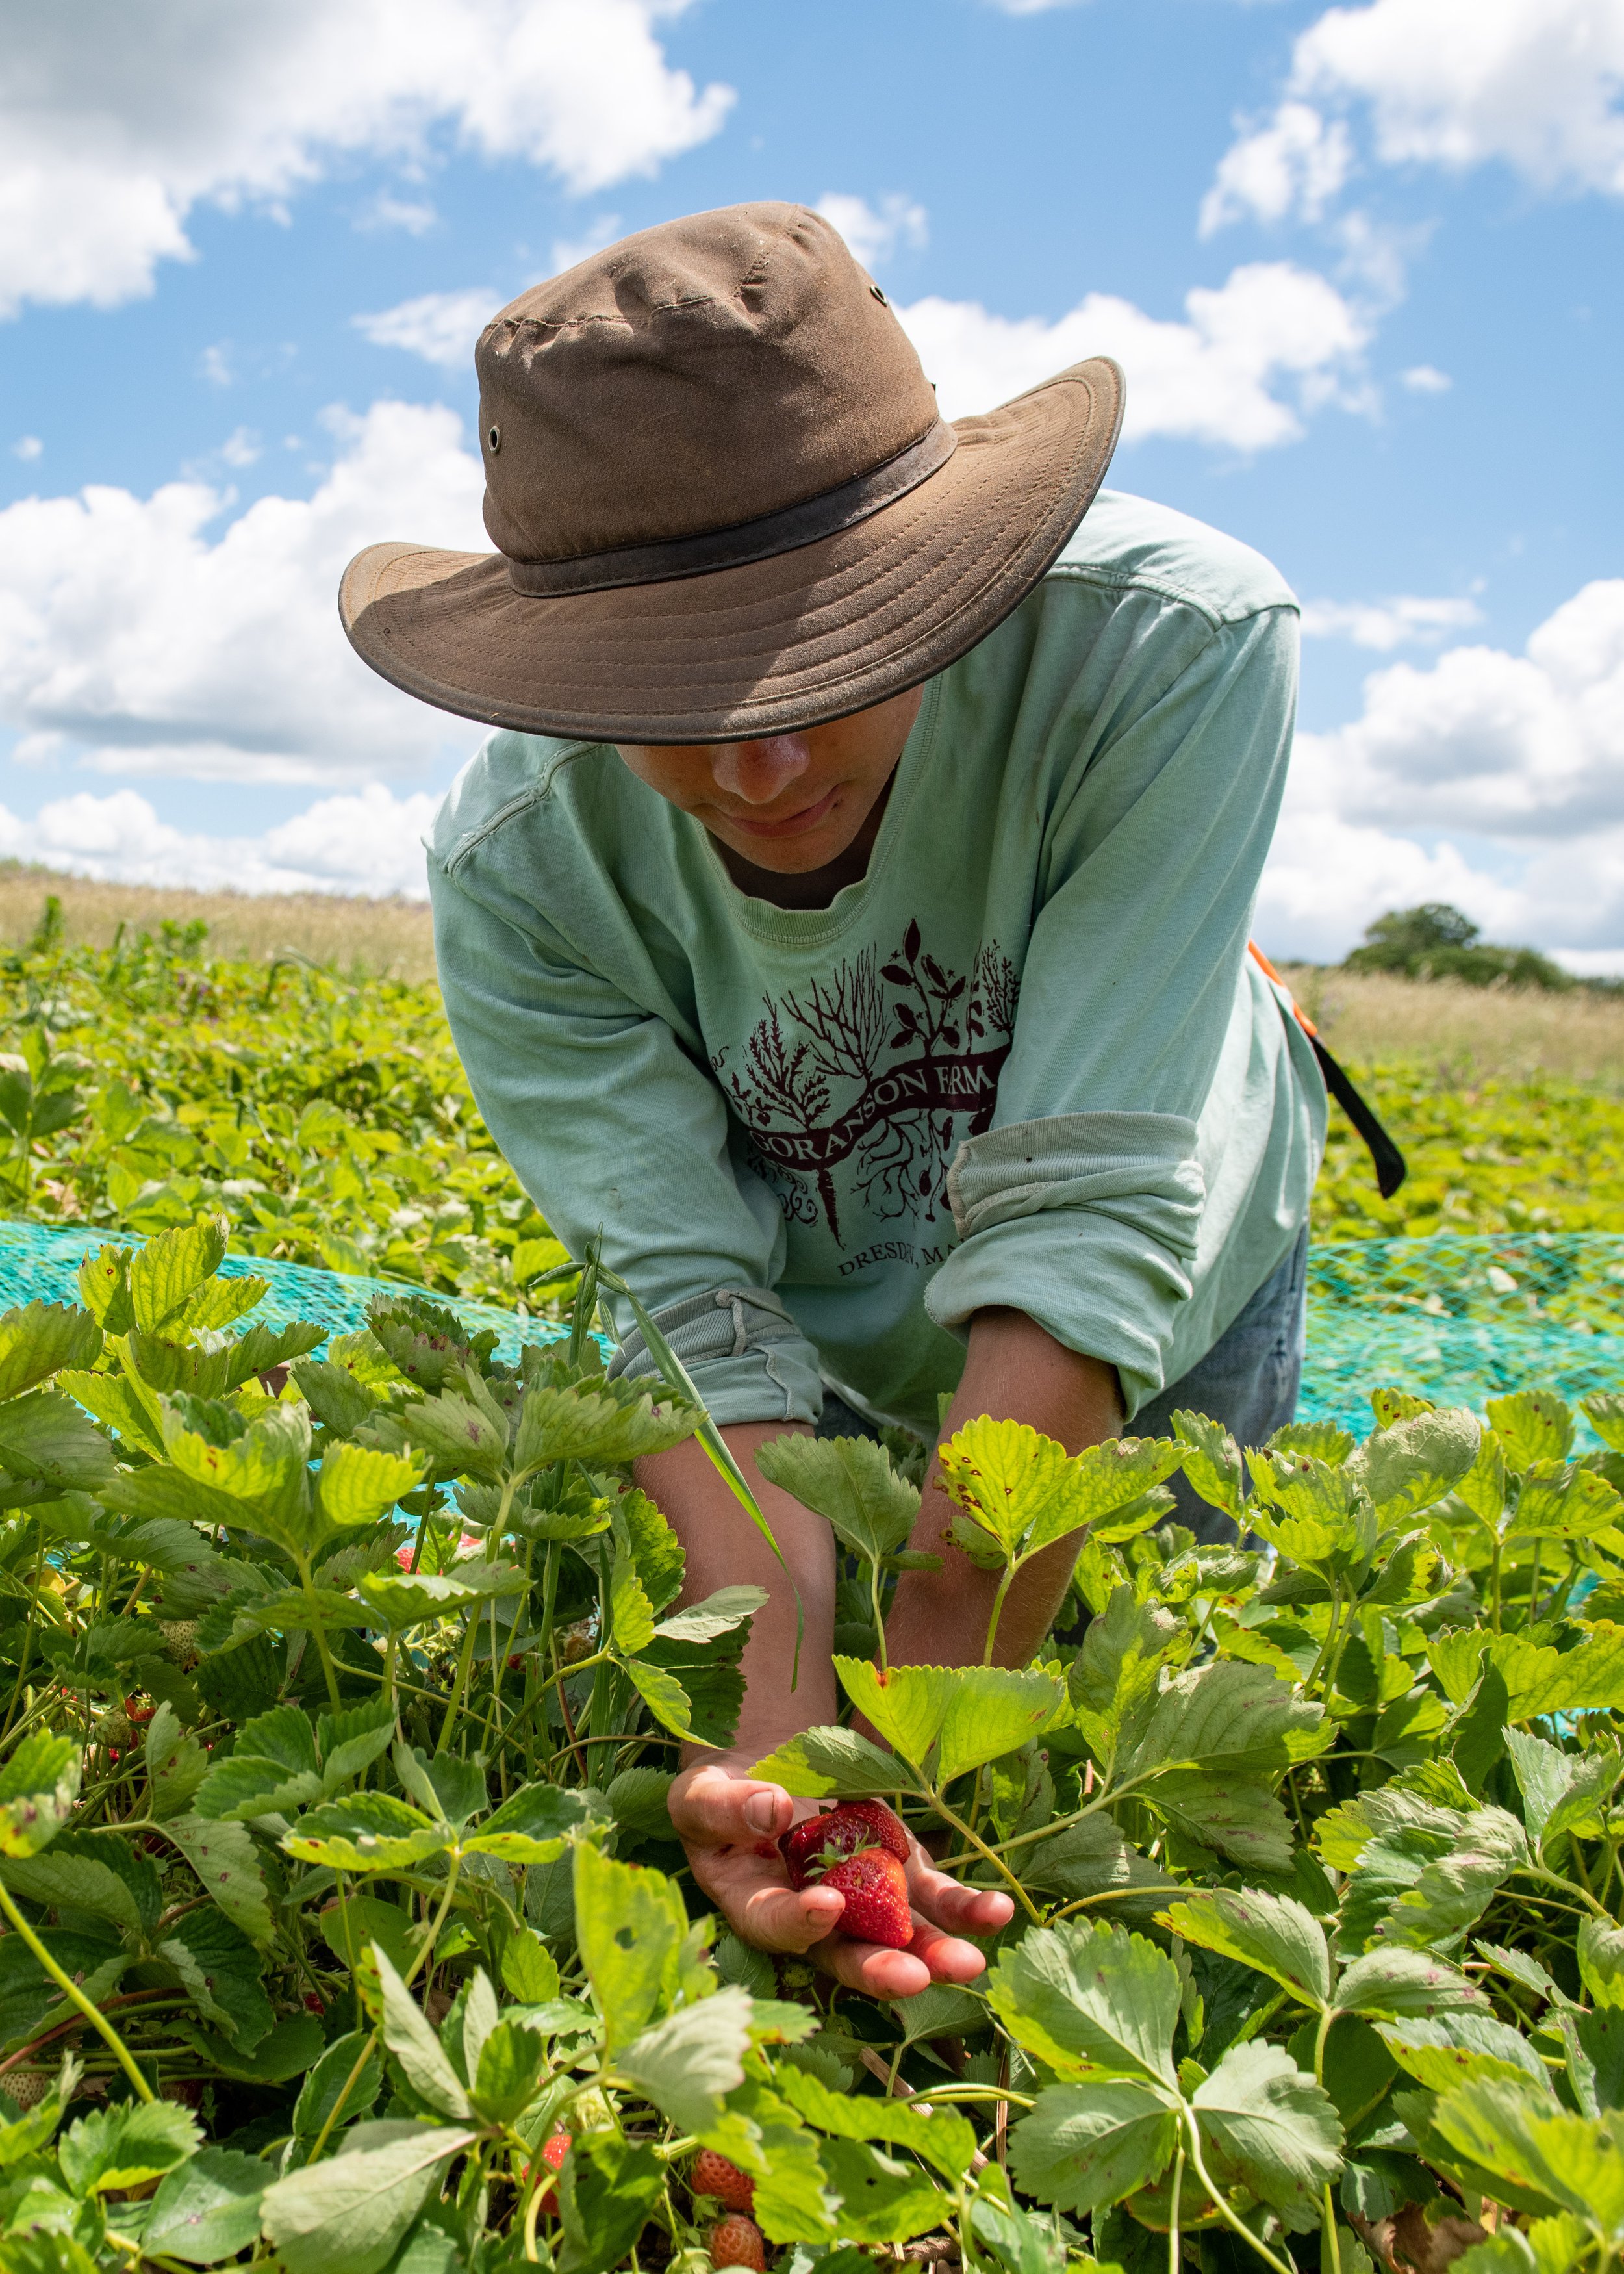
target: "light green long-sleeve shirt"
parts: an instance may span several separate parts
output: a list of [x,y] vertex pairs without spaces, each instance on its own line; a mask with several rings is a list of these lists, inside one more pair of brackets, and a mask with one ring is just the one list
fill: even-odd
[[[1130,1413],[1202,1356],[1289,1250],[1304,1219],[1324,1139],[1325,1095],[1307,1042],[1245,949],[1252,907],[1283,785],[1293,723],[1297,629],[1293,596],[1258,554],[1165,508],[1103,492],[1055,569],[1002,626],[929,686],[898,767],[866,876],[820,911],[785,911],[736,889],[705,830],[630,774],[612,747],[495,733],[446,797],[429,847],[440,978],[455,1037],[485,1119],[520,1178],[572,1252],[601,1229],[604,1256],[660,1318],[719,1420],[816,1419],[827,1382],[872,1414],[935,1431],[937,1395],[958,1382],[969,1319],[989,1305],[1021,1309],[1066,1345],[1116,1366]],[[635,1333],[618,1363],[650,1370]]]

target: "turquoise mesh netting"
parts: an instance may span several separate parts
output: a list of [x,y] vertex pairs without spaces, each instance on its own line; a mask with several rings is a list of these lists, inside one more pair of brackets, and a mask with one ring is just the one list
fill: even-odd
[[[1487,1397],[1539,1383],[1575,1399],[1592,1390],[1624,1389],[1624,1235],[1542,1233],[1523,1237],[1454,1236],[1322,1243],[1311,1249],[1308,1270],[1308,1350],[1298,1418],[1333,1420],[1363,1436],[1372,1424],[1367,1392],[1385,1383],[1399,1384],[1442,1404],[1482,1407]],[[305,1318],[339,1334],[365,1325],[367,1306],[378,1295],[417,1291],[399,1282],[339,1275],[278,1260],[231,1254],[221,1268],[225,1276],[257,1275],[271,1285],[252,1318],[274,1323]],[[86,1252],[129,1236],[0,1220],[0,1310],[33,1300],[76,1300],[78,1265]],[[471,1329],[496,1329],[498,1356],[514,1359],[522,1341],[551,1342],[564,1329],[476,1302],[451,1304]]]

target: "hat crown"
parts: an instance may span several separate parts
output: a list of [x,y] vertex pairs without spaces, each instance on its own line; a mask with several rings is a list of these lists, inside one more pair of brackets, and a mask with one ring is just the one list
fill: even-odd
[[690,216],[637,233],[520,296],[488,324],[477,346],[486,529],[496,546],[515,561],[555,562],[724,531],[819,498],[894,458],[937,425],[936,396],[897,318],[831,224],[806,207],[759,202]]

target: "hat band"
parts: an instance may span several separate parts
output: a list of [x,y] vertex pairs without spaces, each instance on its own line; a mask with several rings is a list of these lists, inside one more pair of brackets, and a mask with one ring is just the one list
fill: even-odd
[[508,578],[515,591],[530,597],[556,597],[670,581],[744,564],[792,551],[850,528],[900,498],[936,472],[953,454],[958,438],[953,426],[940,419],[925,435],[875,469],[799,504],[723,529],[640,546],[625,546],[560,561],[524,561],[508,556]]

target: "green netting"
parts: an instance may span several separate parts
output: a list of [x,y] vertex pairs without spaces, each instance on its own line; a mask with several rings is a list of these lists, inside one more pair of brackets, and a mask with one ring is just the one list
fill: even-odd
[[1486,1398],[1519,1388],[1545,1385],[1574,1400],[1593,1390],[1624,1389],[1624,1235],[1583,1232],[1480,1237],[1451,1235],[1327,1243],[1311,1248],[1308,1269],[1308,1354],[1298,1417],[1333,1419],[1363,1436],[1372,1425],[1367,1391],[1383,1384],[1399,1384],[1442,1404],[1464,1404],[1480,1412]]
[[[319,1323],[331,1334],[350,1333],[367,1324],[367,1307],[377,1296],[424,1295],[456,1311],[471,1330],[491,1328],[498,1332],[497,1355],[512,1361],[524,1341],[548,1344],[568,1331],[555,1324],[474,1302],[456,1302],[406,1283],[348,1275],[244,1254],[230,1254],[221,1265],[222,1276],[259,1276],[270,1282],[267,1293],[242,1322],[286,1323],[297,1319]],[[78,1301],[77,1273],[82,1256],[108,1244],[139,1245],[131,1236],[103,1229],[91,1231],[0,1219],[0,1310],[34,1300]]]
[[[1592,1390],[1624,1389],[1624,1234],[1544,1234],[1516,1237],[1452,1236],[1326,1243],[1311,1248],[1308,1269],[1308,1352],[1298,1417],[1333,1420],[1363,1436],[1372,1425],[1368,1390],[1392,1382],[1441,1403],[1482,1408],[1486,1398],[1538,1383],[1575,1399]],[[339,1334],[362,1327],[374,1297],[418,1291],[402,1283],[334,1273],[274,1259],[231,1254],[221,1267],[226,1276],[257,1275],[271,1284],[252,1318],[274,1323],[305,1318]],[[125,1235],[0,1220],[0,1310],[33,1300],[75,1301],[78,1264],[86,1253]],[[499,1355],[512,1359],[523,1341],[553,1342],[564,1331],[554,1324],[474,1302],[451,1303],[471,1329],[495,1329]]]

